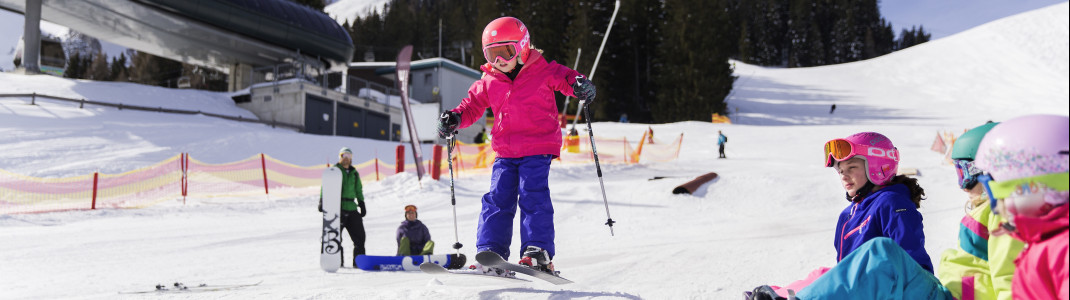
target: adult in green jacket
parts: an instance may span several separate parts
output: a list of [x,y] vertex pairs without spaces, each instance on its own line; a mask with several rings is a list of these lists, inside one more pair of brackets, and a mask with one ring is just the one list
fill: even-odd
[[[359,255],[366,254],[365,245],[366,235],[362,219],[367,213],[362,190],[362,185],[359,173],[352,165],[352,151],[347,147],[343,147],[339,153],[339,162],[334,165],[341,170],[343,174],[341,192],[341,207],[340,220],[341,226],[350,236],[354,245],[353,254],[354,259]],[[320,211],[322,212],[322,193],[321,195]]]

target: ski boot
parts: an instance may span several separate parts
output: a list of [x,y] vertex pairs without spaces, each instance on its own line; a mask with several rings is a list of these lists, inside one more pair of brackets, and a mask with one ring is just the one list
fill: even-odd
[[541,248],[536,246],[528,246],[525,250],[519,263],[520,265],[524,265],[537,270],[551,274],[557,275],[549,255],[548,252]]

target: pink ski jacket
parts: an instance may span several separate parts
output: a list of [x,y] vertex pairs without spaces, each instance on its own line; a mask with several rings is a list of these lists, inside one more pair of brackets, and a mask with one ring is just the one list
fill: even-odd
[[1034,218],[1028,217],[1017,217],[1015,221],[1017,228],[1016,236],[1024,241],[1027,245],[1015,262],[1016,267],[1012,285],[1012,291],[1013,299],[1039,299],[1048,300],[1059,299],[1063,300],[1070,299],[1070,286],[1068,272],[1069,267],[1068,260],[1068,245],[1070,238],[1068,231],[1070,227],[1070,208],[1065,204],[1054,208],[1047,214],[1041,217]]
[[580,73],[555,62],[547,62],[538,51],[533,50],[514,81],[487,63],[481,67],[484,73],[483,77],[470,86],[467,97],[452,111],[461,113],[461,128],[468,127],[477,121],[489,106],[494,114],[492,147],[498,157],[515,158],[537,155],[550,155],[559,156],[562,143],[562,137],[558,121],[558,111],[554,95],[554,91],[574,97],[572,84]]

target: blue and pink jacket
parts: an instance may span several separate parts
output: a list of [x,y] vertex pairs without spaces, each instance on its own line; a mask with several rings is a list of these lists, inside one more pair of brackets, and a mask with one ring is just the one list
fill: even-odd
[[837,262],[841,261],[844,257],[869,240],[876,237],[887,237],[893,240],[922,267],[929,272],[933,273],[933,266],[931,260],[924,247],[925,241],[921,214],[910,199],[910,192],[904,184],[893,184],[873,192],[860,202],[854,202],[842,211],[838,219],[834,244],[837,252]]
[[558,118],[558,111],[554,95],[554,91],[574,97],[572,84],[580,73],[555,62],[547,62],[538,51],[532,51],[519,73],[515,81],[487,64],[481,67],[484,72],[483,77],[470,86],[467,97],[452,111],[461,113],[461,128],[468,127],[480,119],[489,106],[494,114],[492,147],[499,158],[517,158],[535,155],[550,155],[559,156],[562,143],[562,138]]

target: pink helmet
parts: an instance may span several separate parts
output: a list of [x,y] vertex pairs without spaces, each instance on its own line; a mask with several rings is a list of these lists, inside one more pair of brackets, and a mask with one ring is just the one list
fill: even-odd
[[978,146],[975,162],[979,168],[989,173],[991,181],[984,182],[992,200],[1005,199],[1009,219],[1013,220],[1014,215],[1037,216],[1046,212],[1043,207],[1063,205],[1068,202],[1067,174],[1070,169],[1070,121],[1067,116],[1047,115],[1028,115],[1015,118],[1001,123],[990,130]]
[[484,50],[484,54],[488,61],[493,63],[495,57],[487,57],[487,45],[512,42],[515,49],[513,50],[519,52],[518,62],[522,64],[526,61],[530,52],[530,36],[526,27],[520,20],[512,17],[501,17],[490,22],[485,28],[482,34],[482,46]]
[[885,185],[897,174],[899,158],[899,153],[890,140],[882,134],[871,132],[862,132],[854,134],[842,139],[834,139],[826,142],[825,149],[826,167],[832,167],[837,162],[848,160],[855,157],[859,157],[865,160],[868,180],[876,185]]

